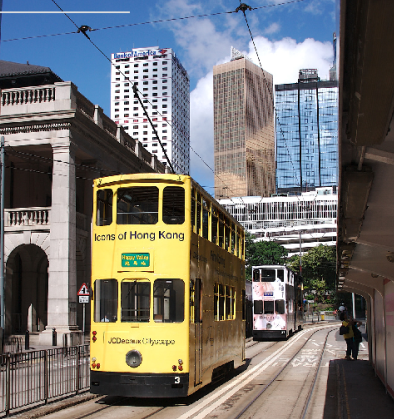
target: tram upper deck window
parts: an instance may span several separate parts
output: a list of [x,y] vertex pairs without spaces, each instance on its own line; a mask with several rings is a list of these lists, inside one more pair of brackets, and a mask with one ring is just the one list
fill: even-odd
[[254,271],[253,269],[253,282],[260,282],[260,271],[259,269],[255,269]]
[[261,282],[275,282],[275,270],[271,270],[263,269],[261,271]]
[[117,318],[118,294],[118,284],[117,280],[113,279],[107,279],[103,280],[95,280],[94,297],[94,322],[115,322]]
[[185,220],[185,189],[177,186],[169,186],[164,188],[163,195],[163,219],[164,223],[169,224],[183,224]]
[[208,235],[209,231],[209,224],[208,226],[209,220],[209,205],[207,201],[203,198],[202,200],[203,204],[202,208],[203,210],[203,215],[202,236],[206,239],[210,238],[209,237]]
[[158,209],[159,191],[157,187],[132,187],[130,188],[119,188],[117,194],[117,224],[156,224],[158,221]]
[[277,279],[278,279],[282,282],[284,282],[284,270],[279,270],[278,268],[277,273]]
[[121,285],[121,322],[149,322],[150,312],[150,282],[138,280],[124,280]]
[[97,203],[96,226],[103,226],[110,225],[112,222],[113,195],[113,191],[110,189],[105,189],[101,190],[98,190],[96,197]]
[[184,299],[185,289],[184,282],[179,279],[161,279],[154,282],[153,300],[154,302],[153,310],[154,322],[160,322],[171,323],[184,321]]

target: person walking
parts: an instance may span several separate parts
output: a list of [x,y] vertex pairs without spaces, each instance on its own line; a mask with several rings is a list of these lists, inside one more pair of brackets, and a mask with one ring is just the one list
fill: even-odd
[[[347,318],[347,314],[345,312],[341,312],[340,315],[340,320],[342,321],[342,325],[348,328],[348,333],[344,334],[343,335],[347,345],[347,347],[345,359],[349,360],[350,361],[357,359],[357,355],[355,353],[354,339],[354,334],[352,326],[353,326],[353,322],[352,322]],[[353,358],[351,356],[352,354]]]

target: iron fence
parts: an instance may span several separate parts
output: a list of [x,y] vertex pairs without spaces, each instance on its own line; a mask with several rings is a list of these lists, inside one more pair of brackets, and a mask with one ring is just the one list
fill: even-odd
[[8,416],[10,411],[36,403],[43,402],[47,404],[49,400],[65,395],[74,394],[89,388],[90,366],[89,368],[90,350],[89,345],[82,345],[73,347],[57,348],[20,353],[0,355],[0,413],[4,413]]

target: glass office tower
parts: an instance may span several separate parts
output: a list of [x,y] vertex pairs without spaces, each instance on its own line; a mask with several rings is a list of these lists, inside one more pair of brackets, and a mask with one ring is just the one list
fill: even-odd
[[277,193],[309,191],[317,187],[328,186],[336,186],[338,182],[338,86],[337,81],[321,81],[318,76],[317,70],[300,70],[298,83],[278,85],[275,86],[276,105],[276,159],[277,163],[276,182]]

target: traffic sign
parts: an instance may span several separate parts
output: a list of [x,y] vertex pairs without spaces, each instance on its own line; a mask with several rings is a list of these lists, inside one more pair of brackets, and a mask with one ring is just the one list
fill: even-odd
[[90,295],[88,285],[87,287],[86,283],[83,283],[79,290],[77,294],[79,296],[88,296]]
[[88,304],[89,302],[89,296],[83,295],[81,296],[80,294],[79,299],[79,303]]

